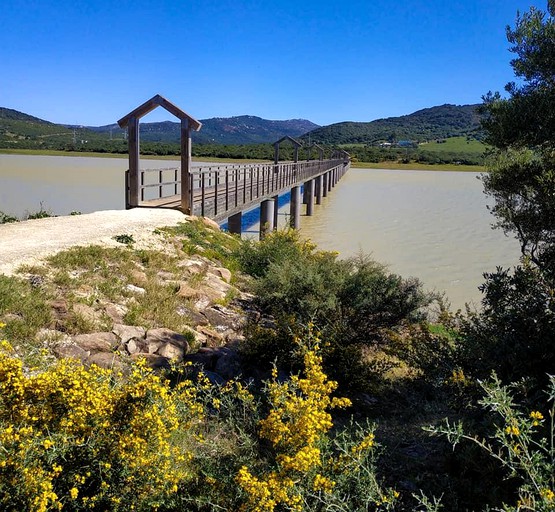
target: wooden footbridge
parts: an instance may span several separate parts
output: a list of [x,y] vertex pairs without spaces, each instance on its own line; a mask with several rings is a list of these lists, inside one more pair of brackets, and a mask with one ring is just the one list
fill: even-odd
[[[242,213],[260,205],[260,236],[277,227],[279,196],[290,191],[290,225],[295,228],[300,226],[301,205],[306,203],[306,215],[313,215],[314,204],[320,203],[350,167],[349,155],[343,151],[333,151],[328,159],[324,159],[324,149],[316,144],[309,146],[318,150],[318,160],[299,161],[298,156],[302,144],[289,136],[284,137],[274,143],[274,163],[234,164],[205,164],[193,163],[191,157],[191,130],[198,131],[202,124],[161,96],[157,95],[146,102],[118,121],[121,128],[128,127],[129,151],[129,169],[126,173],[126,208],[141,207],[154,207],[178,209],[188,214],[208,217],[220,223],[227,221],[229,232],[241,234]],[[139,119],[160,105],[181,120],[181,166],[159,169],[139,169]],[[279,162],[279,149],[282,142],[290,142],[294,148],[294,161]],[[304,193],[301,199],[301,186]]]

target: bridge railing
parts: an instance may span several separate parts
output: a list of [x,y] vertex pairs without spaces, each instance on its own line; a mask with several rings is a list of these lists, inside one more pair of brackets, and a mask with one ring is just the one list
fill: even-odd
[[[297,185],[337,168],[343,169],[349,163],[343,159],[330,159],[293,162],[238,164],[203,164],[193,168],[190,174],[190,197],[191,213],[220,220],[257,204],[261,201],[278,195]],[[177,166],[160,169],[148,169],[140,170],[140,202],[143,203],[154,200],[173,199],[177,202],[181,192],[180,170]]]
[[324,160],[320,161],[288,162],[255,164],[225,164],[205,165],[192,171],[191,176],[191,210],[194,214],[221,220],[233,214],[246,209],[251,206],[255,206],[261,201],[280,194],[291,188],[343,164],[343,160]]

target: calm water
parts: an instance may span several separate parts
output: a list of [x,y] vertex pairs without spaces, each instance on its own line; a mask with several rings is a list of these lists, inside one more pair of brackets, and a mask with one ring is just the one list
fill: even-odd
[[28,212],[35,212],[42,208],[58,215],[66,215],[73,211],[88,213],[98,210],[117,209],[125,209],[124,190],[124,173],[128,166],[127,159],[82,157],[65,157],[14,155],[0,155],[0,211],[19,217],[23,216]]
[[[518,262],[519,248],[514,239],[505,237],[501,231],[489,228],[493,218],[487,210],[481,183],[473,173],[410,171],[390,171],[351,169],[316,210],[314,217],[302,217],[301,232],[324,249],[339,251],[342,256],[351,256],[361,251],[372,254],[375,259],[389,264],[391,270],[402,275],[419,277],[429,289],[445,291],[454,308],[463,307],[465,302],[479,303],[480,294],[477,288],[482,281],[482,272],[495,270],[496,265],[510,266]],[[85,213],[99,210],[124,208],[124,175],[128,159],[0,155],[0,211],[17,216],[43,208],[61,216],[75,210]],[[143,167],[169,167],[173,162],[149,160],[144,162]],[[282,225],[287,221],[288,205],[279,210]],[[251,235],[259,232],[255,223],[248,230]]]
[[486,199],[478,174],[461,172],[407,171],[351,169],[316,210],[317,214],[312,217],[302,217],[301,233],[317,243],[320,248],[339,251],[342,256],[352,256],[361,251],[371,254],[376,260],[389,264],[390,270],[401,275],[419,277],[428,288],[446,292],[453,308],[463,307],[466,301],[479,305],[481,295],[477,288],[483,281],[482,273],[494,270],[497,265],[510,266],[518,263],[519,247],[515,240],[504,235],[502,231],[490,229],[494,219],[486,207]]

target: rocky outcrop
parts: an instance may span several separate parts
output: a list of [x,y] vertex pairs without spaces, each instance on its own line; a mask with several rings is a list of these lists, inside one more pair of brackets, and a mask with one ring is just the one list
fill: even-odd
[[[193,275],[201,274],[204,278],[194,286],[188,281],[174,281],[174,273],[161,271],[156,275],[162,285],[173,285],[178,296],[184,299],[177,312],[191,324],[179,332],[163,326],[146,329],[142,326],[126,324],[124,320],[129,310],[126,303],[97,303],[93,307],[83,303],[68,304],[62,297],[51,302],[53,321],[50,328],[39,332],[39,340],[50,347],[57,358],[75,358],[89,366],[93,364],[106,368],[122,370],[132,361],[142,358],[154,369],[170,368],[172,363],[192,362],[202,368],[211,381],[218,382],[237,377],[241,371],[238,348],[251,297],[231,285],[231,272],[202,257],[196,256],[180,262],[180,266],[192,271]],[[76,315],[82,319],[94,329],[102,325],[104,329],[82,334],[72,335],[67,333],[67,326]],[[126,292],[141,294],[148,293],[146,288],[129,283],[125,286]],[[138,271],[132,275],[135,283],[146,284],[144,272]],[[230,294],[238,297],[227,305],[222,304]],[[88,299],[86,290],[82,290],[83,298]],[[107,323],[111,328],[105,329]]]

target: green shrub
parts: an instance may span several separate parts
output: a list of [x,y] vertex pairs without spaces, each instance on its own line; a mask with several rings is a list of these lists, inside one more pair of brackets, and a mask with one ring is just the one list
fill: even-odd
[[507,493],[501,503],[494,504],[496,510],[507,512],[529,511],[544,512],[555,510],[555,433],[554,429],[555,407],[555,377],[550,375],[547,393],[548,403],[543,402],[541,408],[525,411],[524,407],[515,400],[512,393],[514,386],[503,386],[495,373],[490,381],[481,385],[486,396],[479,402],[484,410],[490,413],[490,423],[492,432],[486,439],[480,436],[467,434],[461,422],[428,429],[431,433],[445,435],[454,446],[463,442],[470,442],[484,450],[506,473],[506,477],[512,484],[512,492]]
[[513,382],[525,379],[529,381],[528,387],[539,389],[544,387],[548,373],[552,374],[555,368],[554,334],[555,328],[555,289],[541,270],[531,265],[525,264],[515,268],[512,272],[498,268],[496,272],[485,275],[486,280],[482,287],[484,295],[482,301],[483,311],[472,315],[462,324],[462,334],[464,338],[461,349],[465,372],[479,379],[485,379],[493,369],[503,382]]
[[0,224],[3,224],[17,222],[18,220],[16,217],[12,216],[1,211],[0,212]]

